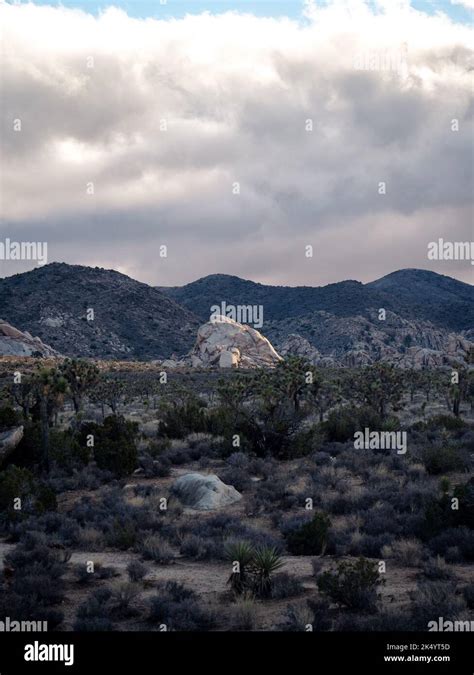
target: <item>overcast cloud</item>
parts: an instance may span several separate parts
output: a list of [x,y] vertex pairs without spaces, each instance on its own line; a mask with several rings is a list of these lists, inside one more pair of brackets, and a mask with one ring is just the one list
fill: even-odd
[[[155,285],[183,284],[210,273],[224,272],[268,283],[317,285],[349,278],[368,281],[400,268],[420,266],[472,282],[474,267],[467,262],[433,262],[426,259],[427,243],[440,237],[454,241],[472,241],[472,70],[472,31],[441,14],[429,17],[402,3],[381,1],[373,12],[357,1],[333,3],[322,10],[309,3],[304,21],[256,18],[250,14],[201,15],[166,21],[132,19],[119,9],[109,9],[97,18],[77,10],[0,4],[0,21],[3,25],[1,224],[0,240],[48,241],[49,260],[111,267]],[[1,263],[3,275],[32,268],[31,264]],[[168,258],[159,258],[159,245],[168,246]],[[305,245],[313,245],[314,258],[305,258]],[[386,182],[386,194],[379,194],[379,182]],[[21,120],[21,131],[14,131],[15,120]],[[452,131],[453,120],[458,120],[459,131]],[[91,182],[95,194],[86,194]]]

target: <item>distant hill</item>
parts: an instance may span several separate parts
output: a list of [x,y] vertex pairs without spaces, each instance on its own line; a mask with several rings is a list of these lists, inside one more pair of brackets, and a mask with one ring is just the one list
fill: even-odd
[[[60,263],[53,263],[32,271],[0,280],[0,318],[23,331],[28,331],[63,354],[110,359],[116,358],[144,360],[165,358],[174,353],[182,354],[192,348],[200,321],[193,313],[176,303],[158,290],[115,271]],[[94,310],[94,321],[87,321],[87,308]]]
[[466,330],[474,328],[474,287],[447,276],[435,273],[427,270],[409,269],[394,272],[366,285],[366,287],[390,295],[398,304],[401,311],[413,318],[422,318],[430,321],[435,325],[456,330]]
[[468,330],[474,326],[474,287],[451,278],[428,271],[411,269],[398,271],[365,285],[356,281],[343,281],[321,287],[299,287],[269,286],[227,275],[219,274],[210,275],[181,287],[160,288],[163,292],[180,304],[190,309],[204,321],[209,319],[210,307],[223,301],[232,304],[263,304],[265,321],[272,322],[305,316],[314,312],[324,311],[338,317],[351,317],[359,314],[366,315],[367,311],[383,307],[407,319],[422,319],[442,328],[454,331]]
[[[393,360],[419,349],[426,350],[416,356],[420,364],[443,361],[443,353],[464,359],[472,343],[474,320],[474,287],[445,276],[421,270],[400,270],[368,284],[350,280],[319,287],[291,287],[266,285],[228,275],[213,274],[181,287],[153,288],[115,271],[60,263],[54,263],[29,272],[0,280],[0,318],[21,331],[27,331],[62,354],[108,359],[151,360],[185,355],[193,347],[199,325],[209,320],[212,306],[224,302],[235,305],[263,305],[263,326],[259,329],[279,349],[287,350],[296,344],[298,351],[314,347],[322,357],[338,362],[359,364],[381,359]],[[388,312],[386,321],[379,321],[378,311],[382,307]],[[87,311],[90,307],[94,312],[94,321],[88,321]]]

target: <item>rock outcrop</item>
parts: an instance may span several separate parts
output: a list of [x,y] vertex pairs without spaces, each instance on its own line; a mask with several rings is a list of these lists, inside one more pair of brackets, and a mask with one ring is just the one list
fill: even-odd
[[8,456],[19,444],[23,437],[24,428],[23,426],[19,426],[0,433],[0,465]]
[[244,368],[273,367],[282,359],[266,337],[250,326],[241,324],[227,317],[220,317],[201,326],[198,331],[196,344],[190,355],[190,362],[195,367],[206,367],[218,366],[225,368],[239,367]]
[[[286,334],[281,323],[278,327],[270,322],[266,331],[282,356],[297,355],[305,358],[313,364],[319,366],[330,365],[350,367],[362,367],[381,361],[394,364],[400,367],[418,370],[429,367],[465,367],[474,362],[474,344],[469,333],[461,334],[449,332],[426,321],[408,320],[387,310],[385,320],[379,320],[377,312],[369,311],[366,316],[344,317],[337,317],[326,312],[316,312],[303,321],[288,320],[288,324],[297,329],[301,330],[301,334]],[[308,338],[308,326],[312,327]]]
[[4,321],[0,320],[0,356],[21,356],[56,357],[61,356],[56,350],[48,345],[43,343],[39,337],[34,337],[28,332],[22,332]]
[[232,486],[227,485],[220,480],[218,476],[213,474],[205,475],[197,473],[190,473],[179,477],[172,485],[171,491],[181,502],[185,506],[197,510],[207,511],[217,509],[234,503],[240,500],[243,496]]

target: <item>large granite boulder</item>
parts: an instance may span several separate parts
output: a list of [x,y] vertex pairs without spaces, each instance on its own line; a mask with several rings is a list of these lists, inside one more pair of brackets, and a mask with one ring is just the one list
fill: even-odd
[[57,357],[61,355],[54,349],[48,345],[44,344],[39,337],[34,337],[29,333],[20,331],[1,319],[0,321],[0,356],[17,356],[21,357],[26,356],[53,357]]
[[282,360],[267,338],[250,326],[241,324],[227,317],[220,317],[203,325],[199,328],[195,346],[190,356],[191,361],[195,367],[205,367],[219,366],[225,368],[237,367],[244,368],[272,367]]
[[303,358],[314,365],[318,365],[323,358],[319,350],[315,347],[305,338],[298,334],[289,334],[282,343],[279,349],[279,353],[283,358],[291,355]]
[[227,485],[220,480],[218,476],[213,474],[205,475],[197,473],[190,473],[179,477],[172,485],[171,491],[181,502],[186,507],[198,510],[207,511],[216,509],[233,504],[241,499],[242,495],[232,486]]
[[23,437],[24,428],[23,426],[19,426],[0,433],[0,465],[8,456],[19,444]]

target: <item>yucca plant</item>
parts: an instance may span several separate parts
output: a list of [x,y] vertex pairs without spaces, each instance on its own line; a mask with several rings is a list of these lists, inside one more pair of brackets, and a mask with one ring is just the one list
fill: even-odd
[[282,558],[275,547],[263,546],[256,549],[253,556],[252,565],[252,570],[254,577],[253,583],[255,595],[262,598],[270,597],[272,589],[272,575],[284,565]]
[[228,580],[228,582],[235,593],[240,595],[248,589],[251,582],[249,570],[254,558],[254,548],[247,542],[241,540],[236,542],[228,542],[225,547],[225,553],[228,560],[230,560],[233,566],[233,570]]

